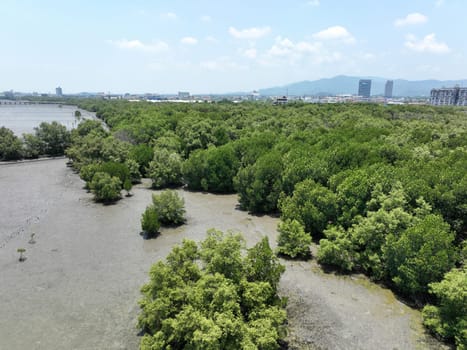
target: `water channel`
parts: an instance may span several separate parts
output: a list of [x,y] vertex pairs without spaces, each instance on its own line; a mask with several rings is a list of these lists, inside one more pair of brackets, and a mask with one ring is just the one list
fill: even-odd
[[75,106],[54,104],[42,104],[20,105],[0,104],[0,127],[3,126],[11,130],[18,136],[20,136],[24,133],[34,133],[34,128],[39,126],[40,122],[49,122],[56,121],[65,126],[70,130],[76,126],[78,122],[75,116],[75,111],[80,110],[82,118],[87,119],[95,118],[95,113],[79,109]]

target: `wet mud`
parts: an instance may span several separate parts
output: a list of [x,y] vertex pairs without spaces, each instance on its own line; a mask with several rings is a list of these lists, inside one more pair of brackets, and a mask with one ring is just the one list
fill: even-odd
[[[131,197],[127,197],[115,204],[106,206],[94,203],[91,194],[83,190],[83,183],[73,171],[66,167],[66,160],[58,159],[38,162],[4,165],[0,165],[0,344],[0,350],[42,349],[138,349],[139,338],[136,323],[138,310],[139,289],[146,280],[151,264],[167,255],[173,246],[186,238],[202,241],[208,228],[243,232],[249,247],[265,235],[269,236],[271,244],[275,245],[277,218],[251,216],[237,209],[237,195],[218,195],[180,191],[186,202],[187,224],[177,228],[164,229],[156,239],[144,240],[140,234],[140,218],[153,193],[146,182],[133,188]],[[289,332],[288,341],[291,349],[439,349],[445,347],[424,333],[420,313],[399,302],[391,292],[371,283],[364,276],[338,276],[323,273],[312,259],[307,262],[283,261],[287,268],[280,285],[281,294],[288,297]],[[19,262],[17,248],[25,248],[26,261]]]

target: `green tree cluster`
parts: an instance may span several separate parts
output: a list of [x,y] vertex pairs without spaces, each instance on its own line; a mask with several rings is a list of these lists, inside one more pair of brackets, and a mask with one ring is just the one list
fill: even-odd
[[185,215],[186,213],[184,199],[176,191],[170,190],[165,190],[158,194],[152,194],[152,204],[148,206],[142,216],[141,223],[143,232],[151,236],[157,233],[161,225],[182,225],[186,220]]
[[381,185],[376,187],[368,204],[369,211],[347,230],[341,227],[335,226],[324,231],[325,238],[320,241],[320,247],[318,253],[318,260],[323,263],[334,265],[344,270],[362,269],[378,280],[385,279],[391,280],[400,292],[413,297],[422,296],[427,293],[429,283],[439,281],[445,272],[449,271],[454,265],[457,259],[457,254],[454,242],[455,235],[450,229],[449,225],[438,215],[431,214],[431,208],[424,200],[420,199],[417,208],[410,210],[406,198],[405,192],[399,183],[394,185],[393,189],[387,194],[383,193]]
[[151,268],[149,282],[142,287],[143,299],[139,302],[142,310],[137,323],[145,332],[140,345],[141,349],[248,349],[279,349],[279,342],[285,335],[285,326],[286,314],[283,308],[284,302],[276,294],[277,285],[284,268],[278,261],[265,238],[254,247],[247,250],[246,257],[242,253],[244,242],[241,235],[210,230],[206,239],[198,247],[194,241],[184,240],[182,245],[174,247],[164,262],[160,261]]
[[[187,185],[188,189],[224,193],[237,191],[241,208],[254,213],[280,214],[283,222],[290,222],[282,237],[295,242],[287,249],[293,254],[308,245],[298,225],[290,223],[296,221],[308,236],[321,240],[317,255],[320,262],[333,265],[345,271],[363,271],[376,280],[382,280],[407,296],[423,301],[429,298],[429,284],[440,282],[444,274],[459,263],[458,252],[464,245],[467,229],[467,126],[464,110],[457,108],[437,108],[430,106],[383,106],[372,104],[341,104],[329,105],[296,103],[279,107],[264,103],[157,104],[86,100],[78,102],[83,109],[93,110],[110,128],[110,133],[89,125],[72,135],[73,143],[68,152],[77,168],[93,163],[136,161],[143,176],[148,176],[149,163],[154,160],[154,149],[163,150],[164,157],[153,168],[156,187],[172,186],[171,174],[175,174],[176,183]],[[178,154],[174,172],[166,154]]]
[[109,173],[97,171],[93,176],[91,181],[89,185],[90,190],[94,195],[95,200],[101,202],[112,202],[117,200],[121,197],[121,193],[122,185],[121,181],[118,177],[107,174]]
[[311,236],[305,232],[303,225],[299,221],[287,219],[286,221],[279,223],[278,228],[279,234],[277,242],[278,246],[277,251],[279,254],[288,256],[292,258],[308,258],[310,254]]
[[14,160],[22,158],[22,143],[20,139],[9,129],[5,127],[0,127],[0,160]]
[[430,284],[430,292],[435,295],[438,301],[438,306],[430,305],[425,306],[422,313],[425,326],[433,333],[445,339],[454,340],[458,350],[463,350],[467,349],[467,269],[464,265],[464,268],[454,269],[446,273],[442,281]]
[[35,129],[35,134],[23,134],[22,138],[17,137],[12,131],[4,127],[0,127],[0,160],[18,160],[24,158],[36,158],[41,155],[56,156],[64,155],[67,148],[70,144],[70,133],[66,127],[55,121],[49,123],[43,122]]

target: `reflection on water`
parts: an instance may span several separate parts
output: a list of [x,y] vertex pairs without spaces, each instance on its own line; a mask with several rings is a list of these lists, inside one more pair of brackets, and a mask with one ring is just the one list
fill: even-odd
[[[78,123],[74,115],[77,108],[76,106],[63,106],[54,104],[42,105],[6,105],[0,104],[0,125],[12,130],[17,136],[21,136],[24,133],[34,133],[34,128],[39,126],[40,122],[49,122],[56,121],[70,129],[74,128]],[[83,118],[95,118],[94,114],[86,111],[80,110]]]

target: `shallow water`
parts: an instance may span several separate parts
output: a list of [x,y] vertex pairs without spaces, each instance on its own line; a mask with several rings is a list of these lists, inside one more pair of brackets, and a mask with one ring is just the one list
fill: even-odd
[[[77,126],[78,121],[76,119],[74,115],[75,111],[78,110],[77,106],[69,106],[65,105],[61,106],[54,104],[20,105],[12,105],[0,104],[0,127],[4,126],[14,132],[17,136],[21,136],[24,133],[34,133],[34,128],[39,126],[40,122],[49,122],[56,121],[65,126],[70,130]],[[95,114],[90,112],[79,109],[82,115],[83,118],[95,118]]]
[[[146,280],[151,264],[167,255],[173,245],[187,238],[202,240],[210,227],[243,232],[249,247],[266,234],[273,245],[275,241],[277,219],[268,216],[256,217],[236,209],[237,195],[217,195],[179,191],[185,200],[188,218],[187,224],[178,228],[164,229],[157,239],[145,240],[139,235],[141,214],[150,202],[152,192],[143,183],[132,190],[133,196],[122,200],[114,205],[104,206],[93,202],[91,195],[82,189],[83,183],[65,164],[63,159],[11,165],[0,165],[0,212],[0,326],[0,349],[137,349],[139,340],[135,326],[138,312],[139,289]],[[362,276],[342,277],[325,274],[312,262],[284,262],[288,268],[281,281],[280,292],[289,298],[289,338],[292,349],[438,349],[442,346],[423,332],[419,313],[396,300],[391,292],[370,283]],[[26,248],[26,262],[18,262],[17,248]],[[28,243],[31,233],[35,233],[35,244]]]

